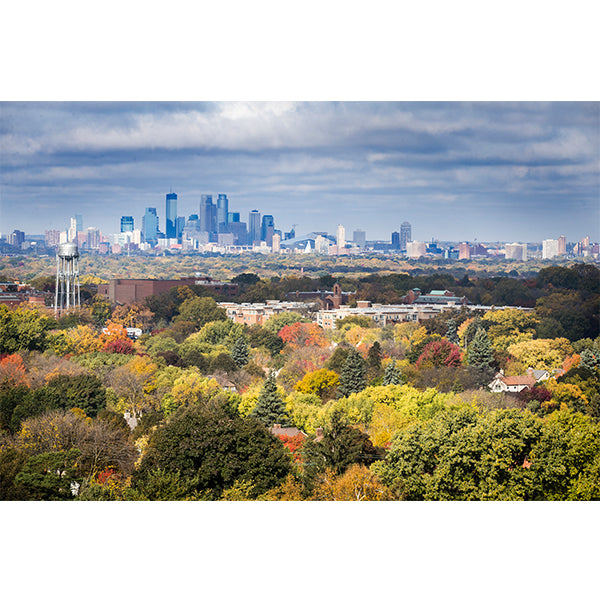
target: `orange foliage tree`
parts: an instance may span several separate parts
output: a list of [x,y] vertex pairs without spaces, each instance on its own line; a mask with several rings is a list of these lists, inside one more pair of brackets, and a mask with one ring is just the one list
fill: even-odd
[[302,323],[298,322],[291,325],[287,325],[280,330],[278,335],[290,348],[295,349],[308,346],[324,347],[328,345],[327,340],[321,327],[314,323]]
[[10,354],[8,355],[4,355],[0,360],[0,385],[7,383],[14,386],[23,385],[29,386],[29,381],[22,357],[18,354]]

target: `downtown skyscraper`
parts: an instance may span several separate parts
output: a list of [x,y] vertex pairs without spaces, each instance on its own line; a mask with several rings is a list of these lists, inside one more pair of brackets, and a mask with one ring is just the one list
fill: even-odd
[[165,233],[167,238],[177,238],[177,193],[170,193],[166,194],[166,228]]

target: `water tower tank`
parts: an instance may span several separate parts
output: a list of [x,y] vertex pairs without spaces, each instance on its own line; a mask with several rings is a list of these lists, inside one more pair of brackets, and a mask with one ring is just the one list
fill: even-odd
[[62,258],[69,259],[78,258],[79,256],[78,248],[76,244],[72,242],[68,242],[66,243],[60,244],[58,254],[58,256]]

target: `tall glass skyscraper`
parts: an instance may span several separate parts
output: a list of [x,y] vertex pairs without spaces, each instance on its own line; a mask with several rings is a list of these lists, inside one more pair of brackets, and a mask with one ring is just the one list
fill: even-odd
[[177,193],[170,193],[166,195],[166,237],[172,239],[177,237]]
[[255,241],[259,241],[261,232],[261,218],[260,214],[258,210],[254,209],[249,214],[249,220],[248,243],[251,244]]
[[217,233],[217,207],[213,204],[212,195],[202,195],[201,197],[199,218],[200,222],[200,230],[212,233]]
[[228,213],[228,199],[226,194],[219,194],[217,200],[217,231],[220,233],[227,233]]
[[405,221],[401,224],[400,231],[400,249],[406,252],[406,244],[412,241],[411,224]]
[[142,232],[146,243],[156,244],[158,240],[158,235],[159,221],[156,208],[149,207],[145,209],[142,226]]

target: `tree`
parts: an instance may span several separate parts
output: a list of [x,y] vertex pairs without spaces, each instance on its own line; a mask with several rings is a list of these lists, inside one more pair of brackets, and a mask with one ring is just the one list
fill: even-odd
[[330,423],[323,429],[323,438],[312,437],[305,441],[302,450],[303,462],[306,475],[309,480],[314,480],[318,472],[323,472],[330,467],[338,475],[344,472],[349,466],[356,464],[369,465],[380,457],[377,450],[371,442],[368,435],[349,425],[341,411],[336,409],[332,414]]
[[444,339],[429,342],[424,348],[416,363],[417,368],[446,367],[457,367],[461,365],[461,355],[459,347]]
[[47,333],[53,324],[53,320],[35,310],[20,307],[11,311],[3,303],[0,307],[0,354],[9,353],[9,354],[24,350],[33,351],[45,351],[47,343]]
[[458,346],[460,342],[457,331],[457,322],[453,319],[449,319],[447,322],[447,328],[446,337],[450,343]]
[[468,347],[467,356],[467,363],[470,365],[483,370],[488,369],[491,367],[494,361],[494,355],[491,343],[483,327],[479,327],[472,341]]
[[277,334],[283,327],[297,323],[310,323],[310,320],[304,318],[301,314],[293,312],[283,312],[281,313],[270,317],[264,325],[264,328],[273,333]]
[[179,321],[189,321],[194,323],[198,329],[206,324],[213,321],[223,321],[227,320],[227,315],[226,310],[218,306],[215,300],[209,297],[194,297],[186,300],[182,303],[179,309],[179,314],[176,319]]
[[401,371],[397,365],[394,358],[386,367],[384,376],[383,385],[398,385],[402,383],[402,375]]
[[106,405],[106,391],[100,380],[93,375],[85,374],[72,376],[66,375],[59,375],[50,379],[46,387],[48,393],[52,399],[51,403],[53,407],[64,409],[78,408],[83,410],[88,417],[95,417]]
[[242,335],[236,339],[231,351],[231,357],[235,363],[237,367],[241,369],[247,364],[248,364],[249,354],[248,344],[246,340],[245,336]]
[[265,381],[259,395],[257,404],[250,414],[266,426],[271,427],[275,424],[287,425],[289,422],[289,416],[281,395],[277,389],[275,378],[272,374]]
[[353,393],[362,391],[366,386],[366,365],[364,360],[360,354],[353,347],[349,352],[344,363],[337,392],[338,398],[348,396]]
[[262,424],[251,418],[242,419],[232,408],[222,405],[209,407],[197,406],[181,409],[165,424],[157,429],[150,437],[147,450],[133,478],[133,488],[139,488],[152,470],[163,469],[167,473],[178,473],[183,480],[189,482],[194,481],[193,489],[211,499],[218,499],[225,489],[232,487],[236,481],[246,481],[253,484],[249,496],[254,498],[276,486],[285,479],[291,468],[291,456],[280,441],[270,434]]
[[320,326],[315,323],[305,323],[297,322],[293,324],[284,326],[278,333],[278,336],[293,349],[297,349],[307,346],[312,346],[323,347],[327,345],[327,341]]
[[382,354],[380,342],[375,341],[368,351],[367,356],[367,365],[368,369],[375,371],[379,371],[381,367]]
[[326,369],[318,369],[318,370],[307,372],[301,380],[295,385],[295,390],[302,393],[310,394],[314,394],[323,400],[330,399],[334,396],[335,389],[339,383],[339,375],[333,371]]
[[389,489],[365,465],[351,465],[342,475],[336,475],[333,469],[326,469],[325,473],[318,477],[311,500],[332,501],[382,501],[394,499]]

